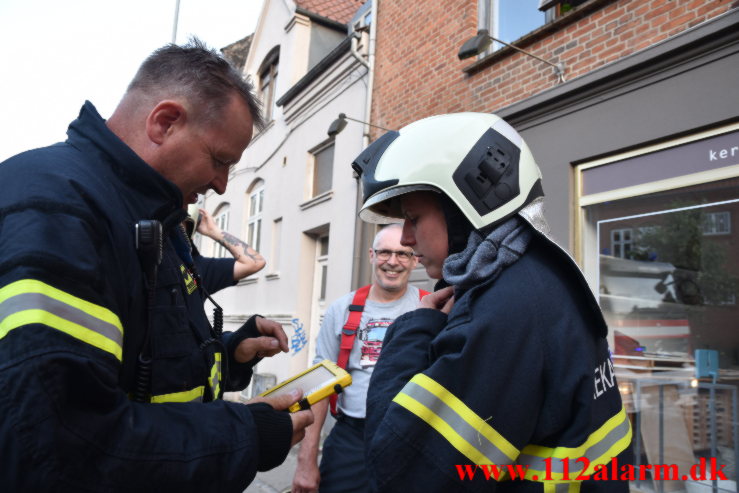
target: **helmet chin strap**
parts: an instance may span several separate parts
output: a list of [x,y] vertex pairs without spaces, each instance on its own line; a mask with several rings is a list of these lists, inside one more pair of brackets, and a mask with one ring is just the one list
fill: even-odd
[[456,205],[446,195],[442,194],[439,197],[439,203],[444,214],[447,227],[448,245],[448,255],[463,251],[466,247],[470,233],[475,229],[466,217]]

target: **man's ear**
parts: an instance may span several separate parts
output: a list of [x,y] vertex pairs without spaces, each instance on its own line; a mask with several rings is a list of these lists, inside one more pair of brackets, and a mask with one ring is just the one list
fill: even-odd
[[175,101],[165,100],[157,104],[148,115],[146,121],[146,129],[147,137],[155,144],[160,145],[179,127],[181,127],[187,120],[187,112],[183,105]]
[[373,264],[374,258],[374,250],[371,246],[368,251],[369,253],[369,260],[370,264]]

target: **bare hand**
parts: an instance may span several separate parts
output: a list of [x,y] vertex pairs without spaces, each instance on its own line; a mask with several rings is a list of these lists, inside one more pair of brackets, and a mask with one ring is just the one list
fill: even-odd
[[[303,395],[302,390],[296,389],[289,393],[271,397],[257,397],[247,401],[247,404],[261,402],[267,403],[277,410],[287,410],[293,404],[299,401]],[[292,421],[293,432],[292,437],[291,446],[293,446],[303,439],[305,433],[305,429],[313,423],[314,419],[312,409],[299,411],[294,413],[290,413],[290,417]]]
[[199,209],[200,217],[200,221],[197,227],[197,232],[198,232],[208,237],[216,240],[220,239],[222,231],[221,230],[216,223],[213,217],[204,209]]
[[294,475],[291,492],[294,493],[317,493],[320,482],[320,473],[319,468],[315,460],[313,461],[299,461]]
[[439,310],[448,315],[454,304],[454,286],[449,286],[438,291],[429,294],[423,297],[419,303],[418,308],[429,308]]
[[235,349],[234,356],[237,362],[242,363],[250,361],[256,357],[270,357],[280,352],[288,352],[288,346],[287,337],[281,325],[277,322],[260,317],[256,317],[256,325],[261,337],[249,338],[243,340]]

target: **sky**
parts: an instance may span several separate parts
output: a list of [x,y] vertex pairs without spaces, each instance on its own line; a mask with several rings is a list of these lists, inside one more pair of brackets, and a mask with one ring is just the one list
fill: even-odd
[[[0,0],[0,162],[24,150],[48,145],[65,139],[68,124],[75,119],[84,101],[90,99],[104,119],[110,116],[143,59],[156,49],[172,41],[176,0]],[[263,0],[180,0],[176,43],[184,43],[190,35],[196,35],[210,47],[219,49],[246,36],[254,31]]]

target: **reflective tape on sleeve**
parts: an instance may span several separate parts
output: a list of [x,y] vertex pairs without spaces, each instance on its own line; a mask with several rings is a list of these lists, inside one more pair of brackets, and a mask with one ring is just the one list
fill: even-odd
[[202,402],[204,393],[205,387],[201,385],[193,389],[186,391],[151,396],[151,403],[173,403],[177,402],[181,403],[190,402]]
[[[547,470],[552,479],[562,479],[566,462],[569,475],[592,475],[596,466],[608,463],[611,459],[619,454],[629,446],[632,436],[631,424],[623,406],[620,411],[609,419],[599,428],[589,435],[586,441],[578,447],[558,447],[554,448],[532,445],[524,447],[516,463],[528,466],[527,477],[534,475],[541,477]],[[551,465],[547,468],[546,458]]]
[[117,315],[108,309],[92,303],[60,290],[38,280],[27,279],[14,282],[0,289],[0,339],[4,338],[11,330],[30,324],[41,324],[60,331],[81,341],[112,354],[121,362],[122,354],[123,328]]
[[442,386],[424,374],[416,374],[396,396],[393,401],[406,409],[428,424],[445,438],[451,445],[475,464],[492,464],[501,465],[512,464],[517,458],[519,451],[483,419],[476,414],[463,402]]

